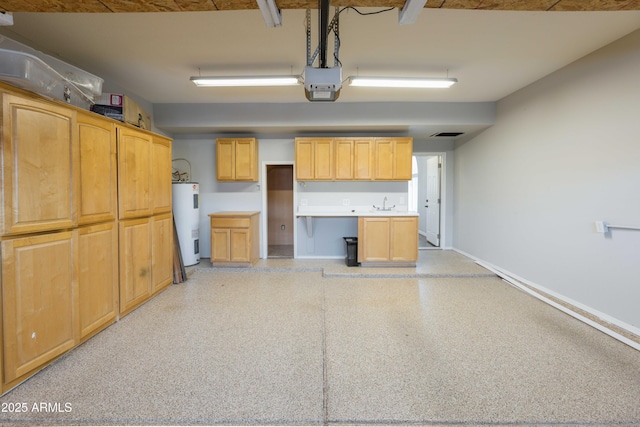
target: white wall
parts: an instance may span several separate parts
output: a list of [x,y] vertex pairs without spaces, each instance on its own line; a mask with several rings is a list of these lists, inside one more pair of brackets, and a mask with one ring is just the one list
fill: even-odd
[[609,235],[595,233],[594,221],[603,220],[616,224],[640,226],[640,30],[501,100],[498,104],[496,124],[475,138],[455,149],[455,185],[454,244],[455,248],[501,268],[523,279],[612,318],[625,326],[640,328],[640,231],[613,230]]

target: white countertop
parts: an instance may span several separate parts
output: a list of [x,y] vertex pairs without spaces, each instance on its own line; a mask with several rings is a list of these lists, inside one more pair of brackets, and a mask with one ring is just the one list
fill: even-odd
[[393,209],[389,211],[376,210],[371,206],[299,206],[296,215],[298,217],[360,217],[381,216],[386,217],[409,216],[420,216],[417,212],[413,211],[399,210]]

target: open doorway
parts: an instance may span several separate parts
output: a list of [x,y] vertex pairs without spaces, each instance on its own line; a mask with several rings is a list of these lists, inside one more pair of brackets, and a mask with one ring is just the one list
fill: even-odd
[[294,214],[293,169],[293,165],[289,164],[279,164],[275,165],[266,165],[266,204],[267,258],[294,258]]
[[441,195],[442,181],[442,166],[443,160],[441,155],[426,155],[414,156],[414,162],[415,168],[413,176],[413,185],[410,186],[415,202],[415,207],[419,214],[419,222],[418,226],[419,232],[419,249],[438,249],[442,247],[441,225],[442,199]]

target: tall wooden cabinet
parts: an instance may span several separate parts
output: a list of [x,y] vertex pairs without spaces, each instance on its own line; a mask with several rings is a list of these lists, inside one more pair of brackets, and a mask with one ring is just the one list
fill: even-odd
[[0,392],[5,392],[62,354],[100,331],[172,281],[171,158],[171,140],[62,103],[47,100],[35,94],[0,83],[0,156],[2,180],[0,215],[1,286],[0,341]]
[[87,112],[77,111],[77,122],[79,145],[79,163],[80,173],[78,197],[79,213],[78,217],[79,247],[79,291],[80,309],[79,314],[81,328],[80,339],[85,340],[116,320],[118,313],[118,267],[117,198],[116,130],[114,123]]
[[118,126],[119,219],[120,261],[120,314],[125,315],[145,301],[154,293],[172,283],[172,271],[167,272],[172,263],[173,238],[171,216],[171,143],[169,139],[143,131],[127,127]]

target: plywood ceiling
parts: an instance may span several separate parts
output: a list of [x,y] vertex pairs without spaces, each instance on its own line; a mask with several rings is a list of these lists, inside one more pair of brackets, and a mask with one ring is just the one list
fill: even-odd
[[[256,0],[95,0],[70,1],[66,0],[0,0],[0,10],[11,12],[73,12],[96,13],[123,12],[169,12],[192,11],[240,10],[258,9]],[[543,11],[601,11],[640,10],[640,0],[500,0],[496,1],[480,0],[432,0],[427,2],[426,8],[497,10]],[[404,0],[334,0],[331,5],[341,7],[349,6],[360,7],[402,7]],[[278,7],[282,9],[316,9],[319,5],[317,0],[276,0]]]

